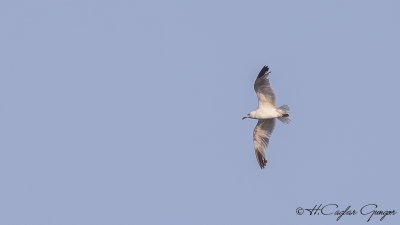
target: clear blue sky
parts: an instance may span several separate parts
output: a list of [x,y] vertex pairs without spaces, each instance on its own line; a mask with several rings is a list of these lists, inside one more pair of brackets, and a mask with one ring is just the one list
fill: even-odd
[[[223,225],[266,224],[366,224],[366,216],[346,216],[338,222],[334,216],[297,216],[295,210],[299,207],[310,208],[317,204],[337,203],[343,211],[350,204],[355,210],[368,203],[377,203],[381,210],[400,210],[399,157],[400,37],[400,3],[396,1],[173,1],[98,1],[92,0],[54,1],[2,0],[0,4],[0,135],[0,224],[30,225],[113,224]],[[257,121],[240,119],[258,106],[252,84],[263,64],[271,67],[270,81],[276,93],[278,105],[289,104],[292,110],[290,126],[278,122],[267,150],[268,166],[263,171],[257,166],[251,135]],[[382,223],[376,216],[368,224],[400,224],[400,214],[386,217]]]

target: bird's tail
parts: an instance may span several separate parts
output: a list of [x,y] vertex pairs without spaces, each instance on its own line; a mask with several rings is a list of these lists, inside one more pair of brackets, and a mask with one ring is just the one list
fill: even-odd
[[286,124],[289,124],[291,120],[290,121],[289,114],[290,109],[288,105],[283,105],[278,108],[278,112],[281,113],[281,117],[278,117],[278,119],[282,122]]

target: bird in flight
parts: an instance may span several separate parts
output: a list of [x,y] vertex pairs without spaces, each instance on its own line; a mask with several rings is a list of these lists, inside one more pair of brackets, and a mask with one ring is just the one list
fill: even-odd
[[258,119],[258,122],[254,130],[253,135],[253,139],[256,157],[259,165],[262,170],[266,166],[267,162],[265,155],[265,152],[269,142],[269,139],[273,131],[275,124],[275,118],[286,124],[290,123],[289,114],[289,106],[283,105],[276,109],[275,96],[273,89],[271,88],[268,76],[270,73],[268,66],[264,66],[259,73],[256,80],[255,79],[254,88],[258,98],[258,108],[245,116],[241,119],[243,120],[247,118]]

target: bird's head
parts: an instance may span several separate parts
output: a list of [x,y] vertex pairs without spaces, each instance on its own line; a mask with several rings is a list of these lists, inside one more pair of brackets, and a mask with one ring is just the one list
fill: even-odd
[[242,120],[246,119],[247,118],[254,118],[254,113],[256,112],[252,111],[254,112],[251,112],[242,118]]

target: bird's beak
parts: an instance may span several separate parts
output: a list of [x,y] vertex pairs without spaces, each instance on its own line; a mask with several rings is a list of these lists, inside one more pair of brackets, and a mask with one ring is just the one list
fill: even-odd
[[249,117],[246,116],[241,119],[243,120],[247,118]]

